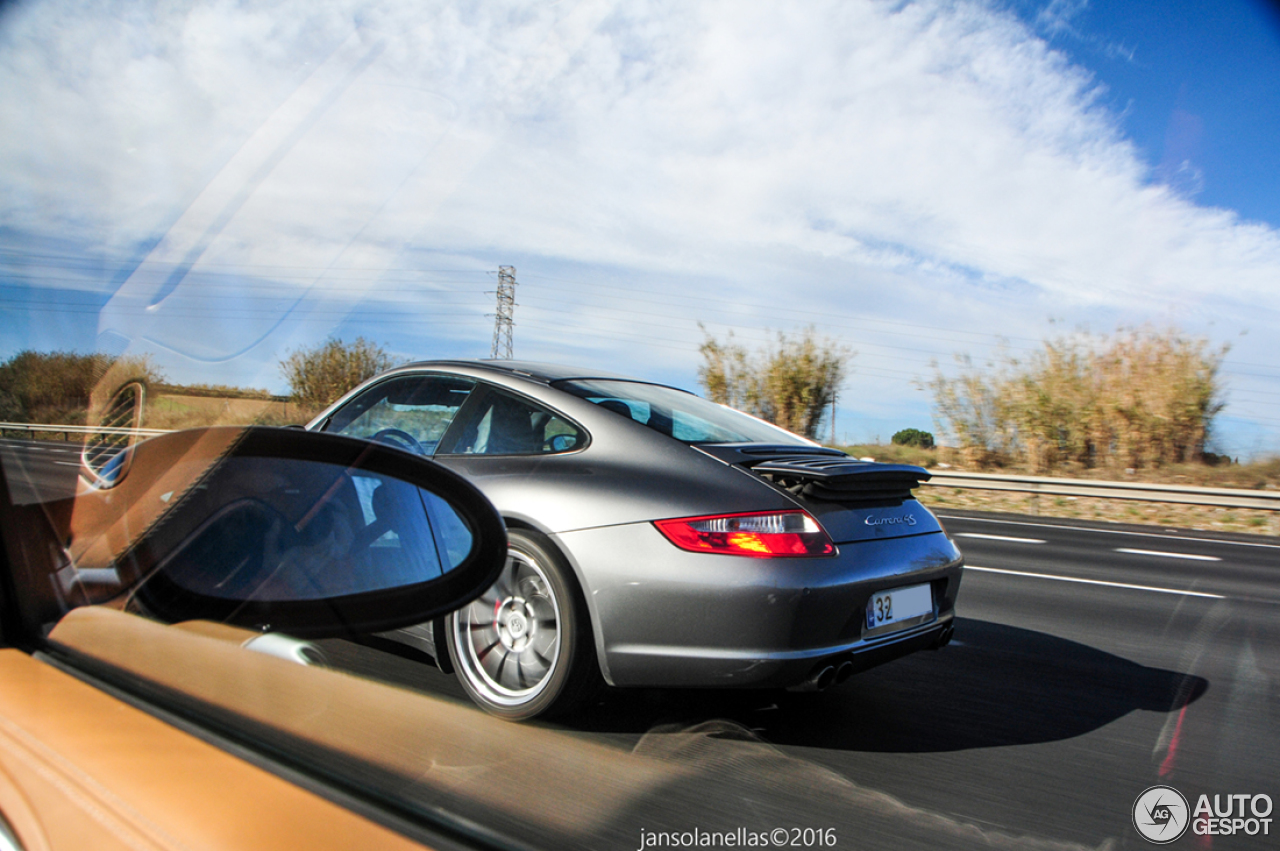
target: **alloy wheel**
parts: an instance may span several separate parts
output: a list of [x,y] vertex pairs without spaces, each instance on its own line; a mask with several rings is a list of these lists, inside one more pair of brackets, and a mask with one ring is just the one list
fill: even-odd
[[512,549],[502,575],[486,593],[456,614],[452,620],[453,638],[461,673],[480,695],[499,706],[517,707],[533,699],[545,689],[559,661],[561,652],[561,605],[542,566],[530,556]]

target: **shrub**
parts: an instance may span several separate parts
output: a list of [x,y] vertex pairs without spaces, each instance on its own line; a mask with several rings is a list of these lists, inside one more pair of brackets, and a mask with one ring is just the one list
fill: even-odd
[[935,446],[933,433],[913,428],[908,428],[899,431],[892,436],[891,441],[894,445],[913,446],[928,449]]
[[796,433],[816,439],[824,415],[844,379],[848,363],[856,354],[827,338],[819,338],[811,326],[793,338],[779,332],[776,345],[751,353],[733,341],[731,332],[727,342],[721,343],[709,335],[700,348],[705,362],[699,369],[699,379],[711,400],[752,414]]
[[360,337],[350,344],[333,338],[313,348],[294,351],[279,365],[289,385],[293,400],[303,409],[320,410],[369,378],[390,368],[392,361],[384,349]]
[[1080,335],[1048,341],[1024,362],[1007,355],[979,371],[966,356],[959,356],[960,374],[948,378],[938,368],[926,386],[933,391],[937,426],[955,440],[964,455],[987,462],[1020,461],[1039,470],[1068,465],[1136,468],[1203,460],[1214,417],[1223,409],[1219,369],[1227,348],[1210,349],[1204,339],[1188,338],[1175,329],[1158,331],[1146,326],[1103,337]]

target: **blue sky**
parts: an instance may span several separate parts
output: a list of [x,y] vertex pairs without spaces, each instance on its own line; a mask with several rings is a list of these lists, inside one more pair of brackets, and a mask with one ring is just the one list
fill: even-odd
[[1146,158],[1172,182],[1193,194],[1198,203],[1235,210],[1243,217],[1280,225],[1280,146],[1274,143],[1280,124],[1280,15],[1274,5],[1257,2],[1160,2],[1156,0],[1045,3],[1020,1],[1013,7],[1035,32],[1091,72],[1106,90],[1101,97]]
[[740,2],[411,3],[406,0],[116,5],[28,0],[0,11],[0,358],[26,347],[148,353],[173,380],[237,383],[284,391],[278,363],[291,349],[363,334],[403,358],[488,356],[497,266],[517,267],[516,356],[586,365],[695,387],[702,329],[754,345],[808,325],[859,352],[841,396],[837,436],[854,440],[884,439],[903,426],[931,428],[929,396],[916,385],[960,351],[982,359],[1033,350],[1047,335],[1165,324],[1231,347],[1218,447],[1236,456],[1280,451],[1280,297],[1280,34],[1272,8],[1247,2],[818,2],[794,5]]

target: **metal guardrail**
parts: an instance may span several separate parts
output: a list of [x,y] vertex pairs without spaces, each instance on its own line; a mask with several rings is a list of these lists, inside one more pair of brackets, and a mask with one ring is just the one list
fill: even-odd
[[170,430],[162,429],[139,429],[51,424],[33,424],[0,422],[0,436],[10,432],[18,432],[28,434],[40,433],[45,434],[62,434],[66,439],[73,435],[93,435],[97,434],[112,435],[138,435],[148,437],[164,434]]
[[974,473],[952,471],[930,470],[932,477],[927,486],[1006,491],[1062,496],[1087,497],[1185,504],[1245,509],[1280,510],[1280,491],[1215,488],[1159,484]]
[[[944,470],[929,470],[932,477],[925,486],[1029,493],[1035,495],[1087,497],[1183,504],[1245,509],[1280,511],[1280,490],[1273,491],[1218,488],[1012,475],[987,474]],[[153,436],[168,433],[165,429],[136,429],[52,424],[27,424],[0,422],[0,436],[9,432],[92,435],[90,434]]]

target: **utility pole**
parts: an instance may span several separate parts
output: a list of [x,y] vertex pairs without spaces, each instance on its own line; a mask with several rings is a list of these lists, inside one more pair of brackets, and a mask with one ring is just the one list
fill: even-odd
[[493,359],[513,359],[512,329],[514,325],[513,316],[515,306],[514,295],[516,283],[514,266],[500,266],[498,270],[498,285],[496,293],[497,304],[491,354]]
[[836,412],[837,394],[834,390],[831,397],[831,428],[830,445],[835,447],[836,441]]

